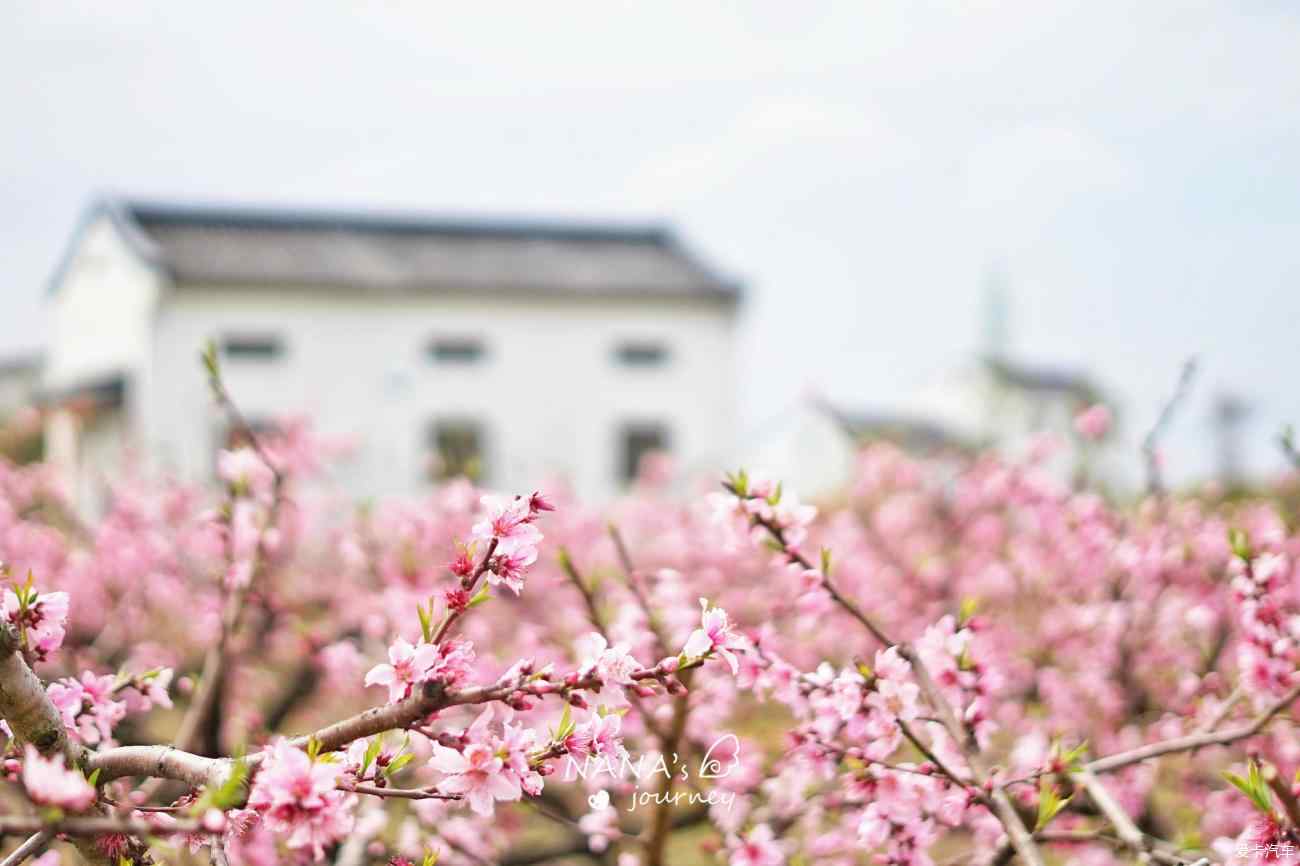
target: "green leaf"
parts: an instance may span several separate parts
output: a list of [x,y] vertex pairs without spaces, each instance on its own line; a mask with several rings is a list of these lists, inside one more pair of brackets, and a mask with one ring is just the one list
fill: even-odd
[[207,805],[223,810],[235,807],[243,803],[244,799],[244,788],[248,775],[248,767],[245,759],[241,757],[232,764],[230,775],[222,785],[210,791],[204,799],[210,801],[201,808],[196,808],[196,812],[200,813],[205,810]]
[[831,572],[832,562],[832,553],[830,548],[824,547],[820,550],[820,561],[821,571],[823,575],[829,577]]
[[1252,555],[1248,535],[1245,530],[1238,528],[1230,528],[1228,532],[1228,539],[1230,547],[1234,555],[1243,560],[1249,560]]
[[437,863],[440,857],[440,851],[436,850],[431,850],[426,853],[422,862],[422,866],[436,866]]
[[572,719],[571,705],[566,702],[560,722],[554,738],[556,741],[563,740],[571,733],[574,726]]
[[746,498],[748,495],[748,475],[744,469],[740,467],[735,474],[727,474],[726,479],[727,484],[735,495],[741,498]]
[[782,497],[783,487],[783,482],[778,481],[772,494],[769,495],[766,500],[769,505],[774,506],[778,505]]
[[390,778],[399,772],[415,758],[414,753],[407,753],[399,756],[392,760],[385,769],[385,776]]
[[960,626],[963,626],[971,620],[977,612],[979,604],[979,600],[972,597],[967,597],[962,600],[960,606],[958,620]]
[[1061,798],[1055,786],[1046,779],[1040,781],[1038,809],[1034,832],[1039,832],[1061,811],[1071,798]]
[[490,584],[484,583],[483,585],[469,601],[467,607],[471,608],[486,602],[490,599]]
[[209,376],[214,379],[219,376],[219,364],[216,344],[214,340],[209,339],[205,343],[201,353],[201,360],[204,367]]
[[361,775],[364,776],[367,770],[382,751],[382,735],[377,735],[369,742],[363,758],[363,763],[361,769]]
[[1067,769],[1071,771],[1079,769],[1079,764],[1080,760],[1086,752],[1089,743],[1085,740],[1077,746],[1070,750],[1062,754],[1061,758]]
[[432,643],[432,624],[433,604],[432,599],[427,610],[422,604],[417,604],[417,613],[419,620],[424,643]]
[[1222,776],[1231,784],[1243,793],[1255,806],[1258,810],[1266,814],[1271,814],[1273,810],[1271,795],[1266,783],[1263,779],[1257,764],[1253,760],[1248,763],[1248,772],[1246,778],[1230,772],[1225,771]]

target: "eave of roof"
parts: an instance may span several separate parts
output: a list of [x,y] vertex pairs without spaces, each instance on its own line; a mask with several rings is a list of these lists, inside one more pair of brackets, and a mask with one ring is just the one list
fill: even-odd
[[[397,238],[423,235],[444,238],[623,244],[654,247],[699,275],[699,284],[691,291],[678,294],[737,303],[743,291],[739,282],[722,277],[685,246],[672,229],[662,224],[598,223],[541,219],[462,217],[392,213],[378,211],[256,207],[198,204],[101,196],[85,210],[46,289],[52,293],[62,283],[88,228],[101,218],[108,217],[130,250],[144,263],[167,274],[173,279],[217,285],[248,282],[222,275],[177,273],[161,244],[151,237],[150,229],[159,227],[292,232],[348,232]],[[366,280],[285,277],[280,283],[329,287],[368,285]],[[653,295],[663,291],[659,287],[612,282],[607,289],[592,295]],[[409,282],[404,288],[455,290],[455,282],[432,279]],[[561,287],[545,282],[510,281],[503,287],[522,292]]]

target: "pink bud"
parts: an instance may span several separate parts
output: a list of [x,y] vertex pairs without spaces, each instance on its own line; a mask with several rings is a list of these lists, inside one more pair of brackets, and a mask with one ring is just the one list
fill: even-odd
[[536,515],[541,512],[555,511],[556,507],[542,492],[536,491],[531,496],[529,500],[529,509],[531,515]]
[[668,673],[672,673],[677,671],[679,667],[679,658],[676,656],[672,656],[662,659],[657,666],[662,670]]
[[444,596],[445,603],[449,610],[458,611],[464,611],[468,606],[470,600],[470,596],[467,590],[459,587],[453,587],[445,591]]
[[471,559],[467,549],[462,548],[457,556],[448,566],[450,571],[455,575],[463,578],[468,576],[474,571],[475,565]]

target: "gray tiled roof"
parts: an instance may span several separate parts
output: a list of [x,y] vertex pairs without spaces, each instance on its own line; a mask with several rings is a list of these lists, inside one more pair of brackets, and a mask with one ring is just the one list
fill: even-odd
[[502,221],[301,210],[252,209],[111,199],[98,205],[112,215],[131,244],[178,283],[359,287],[376,290],[527,291],[598,295],[703,296],[732,302],[739,296],[739,285],[720,277],[684,248],[670,229],[662,227],[534,221]]
[[1028,364],[1011,361],[1003,357],[990,357],[985,359],[985,364],[998,382],[1026,392],[1064,394],[1072,396],[1083,402],[1091,402],[1099,398],[1097,387],[1082,373],[1052,368],[1032,366]]

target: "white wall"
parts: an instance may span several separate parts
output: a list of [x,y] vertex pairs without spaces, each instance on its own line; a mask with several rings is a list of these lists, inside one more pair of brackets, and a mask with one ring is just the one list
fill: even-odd
[[51,332],[41,379],[45,389],[59,391],[118,375],[126,377],[126,405],[85,423],[58,412],[47,421],[46,438],[55,445],[50,460],[63,470],[66,488],[84,514],[95,516],[102,507],[105,481],[119,474],[127,449],[140,443],[139,408],[150,383],[154,318],[162,285],[161,277],[130,249],[109,217],[101,217],[86,227],[50,300]]
[[751,473],[783,481],[786,489],[794,491],[806,502],[842,493],[852,479],[859,446],[827,410],[802,401],[775,418],[770,426],[760,430],[748,441],[742,443],[729,468],[743,468]]
[[[252,417],[307,412],[323,432],[359,436],[359,456],[337,476],[356,495],[410,493],[423,489],[428,427],[439,414],[474,417],[488,428],[488,484],[519,492],[557,473],[569,478],[582,496],[603,500],[617,492],[621,425],[628,421],[663,421],[671,431],[673,450],[687,471],[711,471],[731,462],[736,409],[732,308],[701,301],[515,298],[439,294],[194,286],[172,290],[160,310],[154,346],[153,382],[144,407],[147,448],[189,477],[209,475],[218,424],[197,358],[202,342],[225,332],[270,332],[282,335],[288,347],[283,357],[271,361],[225,360],[225,378],[239,405]],[[431,337],[442,334],[481,336],[486,346],[486,358],[473,365],[439,365],[426,352]],[[620,338],[663,340],[671,353],[664,367],[641,369],[618,366],[612,354]]]
[[153,313],[158,299],[159,280],[155,272],[145,264],[128,248],[110,220],[105,216],[88,226],[51,300],[51,333],[43,376],[46,387],[58,389],[112,372],[140,373],[148,360]]

